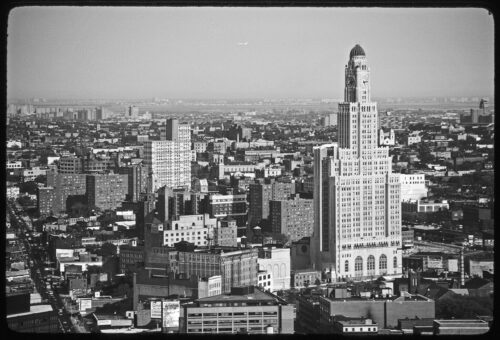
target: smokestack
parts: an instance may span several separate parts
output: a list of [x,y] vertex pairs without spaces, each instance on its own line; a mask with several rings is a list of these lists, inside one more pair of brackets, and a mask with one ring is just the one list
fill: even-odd
[[460,287],[463,288],[465,284],[465,270],[464,259],[463,248],[461,248],[460,253],[460,265],[459,269],[460,273]]

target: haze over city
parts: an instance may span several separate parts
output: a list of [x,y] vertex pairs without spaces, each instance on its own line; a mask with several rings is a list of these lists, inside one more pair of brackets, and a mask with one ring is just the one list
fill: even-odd
[[7,65],[8,100],[33,97],[54,98],[143,98],[147,97],[184,98],[254,98],[258,97],[343,98],[344,67],[348,49],[358,43],[366,50],[374,67],[371,75],[374,97],[463,96],[493,96],[494,65],[493,17],[484,9],[453,9],[297,8],[122,8],[100,7],[27,7],[14,9],[9,15]]

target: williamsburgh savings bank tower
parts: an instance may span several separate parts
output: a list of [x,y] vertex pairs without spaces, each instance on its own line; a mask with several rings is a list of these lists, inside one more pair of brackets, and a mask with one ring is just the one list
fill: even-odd
[[338,143],[319,146],[314,149],[314,229],[311,244],[311,261],[315,269],[329,272],[333,280],[352,279],[366,279],[383,275],[400,275],[402,271],[401,238],[401,210],[399,174],[393,174],[391,158],[387,147],[378,147],[378,121],[377,104],[370,99],[370,71],[365,53],[361,46],[357,45],[350,52],[348,64],[345,68],[344,102],[339,103],[338,124]]

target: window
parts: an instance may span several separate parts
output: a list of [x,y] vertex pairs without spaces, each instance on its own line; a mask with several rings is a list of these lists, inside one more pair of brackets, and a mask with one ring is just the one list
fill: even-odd
[[363,261],[361,256],[357,256],[359,257],[356,257],[355,262],[355,271],[362,271],[363,269]]
[[398,260],[397,262],[397,258],[398,257],[394,256],[393,261],[393,266],[395,270],[397,268]]
[[347,259],[345,262],[345,272],[348,272],[349,270],[349,262]]
[[375,257],[372,255],[370,255],[367,260],[367,270],[374,270],[375,268]]
[[379,259],[379,269],[387,269],[387,257],[383,254],[382,254]]

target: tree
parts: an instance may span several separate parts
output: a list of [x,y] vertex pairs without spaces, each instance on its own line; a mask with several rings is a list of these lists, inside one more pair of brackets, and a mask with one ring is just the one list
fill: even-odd
[[316,278],[315,283],[315,285],[318,285],[316,286],[321,285],[321,280],[320,282],[319,278]]
[[459,295],[454,295],[445,297],[436,301],[436,318],[441,318],[448,319],[452,318],[463,319],[469,319],[474,318],[478,315],[492,315],[493,309],[493,304],[491,299],[474,297],[468,297]]
[[106,257],[112,256],[117,254],[117,247],[113,244],[109,242],[105,242],[101,247],[99,253],[101,256]]
[[100,273],[101,272],[101,268],[100,266],[90,265],[87,267],[87,271],[89,275],[92,274],[96,273]]
[[20,189],[20,193],[25,193],[25,192],[31,195],[33,195],[37,194],[38,187],[37,183],[33,181],[28,181],[30,182],[26,182],[20,183],[19,187]]

